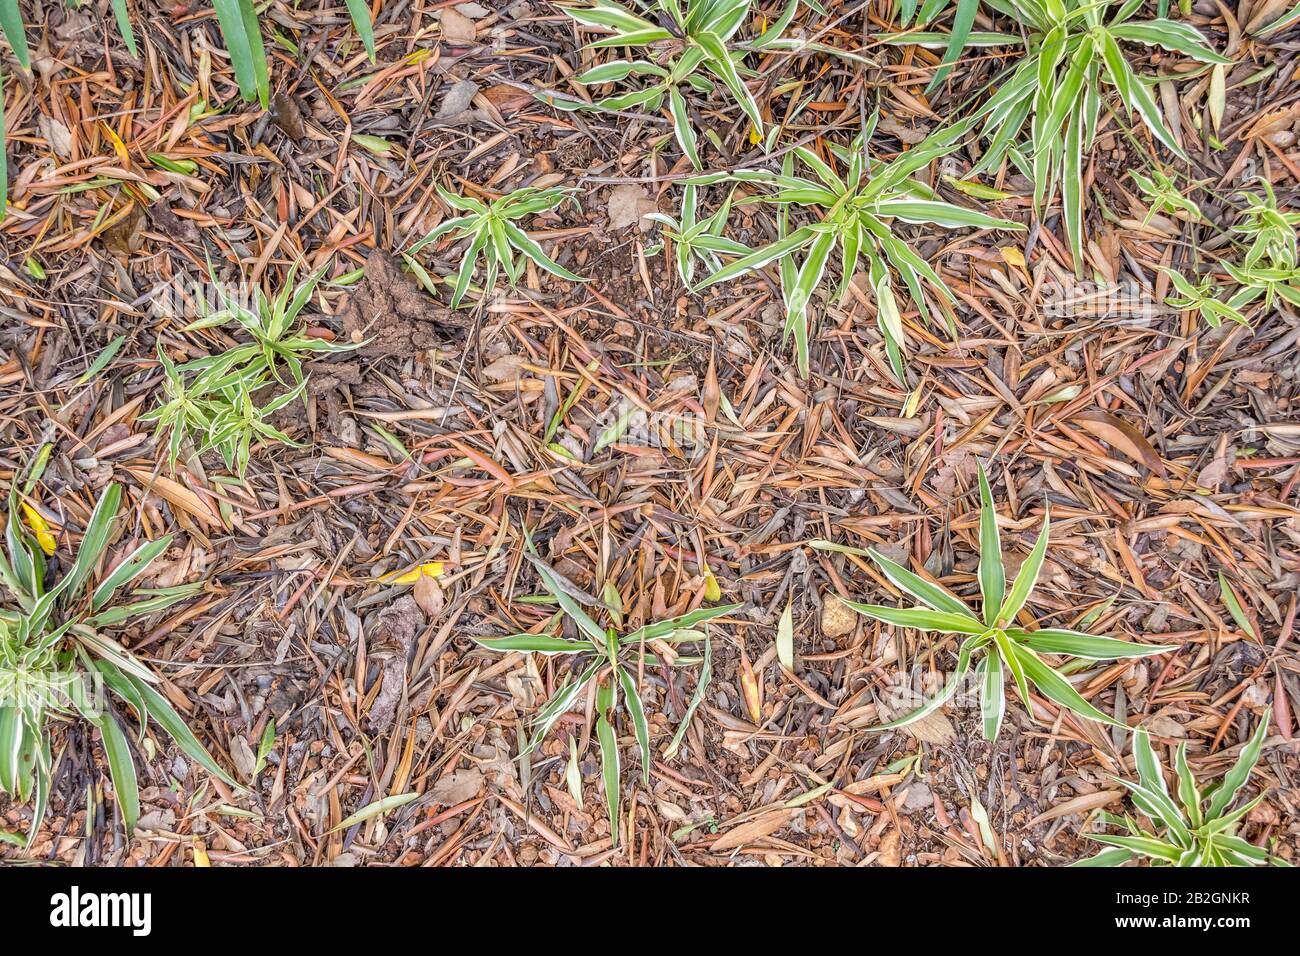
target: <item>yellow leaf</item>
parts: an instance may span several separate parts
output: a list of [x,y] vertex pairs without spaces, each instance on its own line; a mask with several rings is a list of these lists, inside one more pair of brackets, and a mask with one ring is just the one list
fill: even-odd
[[740,679],[742,694],[745,703],[748,716],[755,723],[759,723],[762,717],[761,700],[761,693],[757,676],[747,658],[742,656]]
[[1208,97],[1208,106],[1215,135],[1219,133],[1226,105],[1226,65],[1217,64],[1212,67],[1210,78]]
[[998,251],[1005,262],[1010,265],[1016,266],[1023,269],[1026,268],[1026,260],[1024,254],[1019,248],[1008,246],[1006,247],[1000,247]]
[[211,863],[206,848],[201,841],[195,840],[192,845],[195,868],[211,868]]
[[792,598],[788,603],[779,621],[776,634],[776,651],[778,659],[784,668],[790,671],[794,670]]
[[48,524],[38,512],[25,502],[20,502],[27,519],[27,523],[35,535],[39,544],[46,555],[53,555],[57,543],[55,537],[51,532]]
[[755,126],[751,125],[749,136],[749,141],[750,145],[759,145],[761,138],[759,131]]
[[101,123],[101,127],[109,139],[119,159],[126,168],[130,168],[130,159],[129,152],[126,146],[114,130],[105,123]]
[[706,601],[714,603],[720,600],[722,595],[720,586],[714,574],[710,571],[705,573],[704,586],[704,596]]
[[418,566],[410,571],[397,575],[386,575],[384,579],[395,584],[412,584],[419,580],[422,575],[431,578],[439,578],[444,572],[444,562],[430,562]]

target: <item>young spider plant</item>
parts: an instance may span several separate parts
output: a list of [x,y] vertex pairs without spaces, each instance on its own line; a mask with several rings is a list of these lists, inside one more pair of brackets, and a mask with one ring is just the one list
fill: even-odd
[[281,289],[272,299],[259,286],[254,290],[254,308],[245,307],[216,276],[209,262],[211,280],[220,298],[222,308],[186,326],[186,332],[229,325],[233,320],[253,341],[229,349],[218,359],[204,359],[190,366],[197,368],[211,363],[243,368],[250,376],[267,372],[278,382],[287,385],[279,372],[281,362],[287,367],[295,384],[303,385],[302,362],[304,358],[338,353],[354,349],[356,344],[335,342],[324,338],[307,335],[306,330],[297,326],[298,318],[324,276],[324,269],[314,272],[295,287],[297,263],[291,264]]
[[130,619],[160,611],[195,594],[201,585],[135,589],[123,604],[117,601],[120,590],[138,578],[171,543],[171,535],[141,544],[115,564],[96,583],[95,575],[109,549],[122,494],[120,485],[110,484],[96,504],[71,564],[57,583],[47,589],[47,552],[53,555],[57,541],[30,534],[21,521],[17,478],[9,490],[4,548],[0,552],[0,580],[5,604],[0,607],[0,790],[24,802],[33,800],[33,817],[25,842],[31,846],[49,803],[55,762],[51,759],[51,726],[80,716],[98,728],[126,834],[131,835],[140,811],[135,764],[122,713],[106,704],[96,690],[105,685],[121,705],[136,712],[139,744],[150,719],[168,733],[186,755],[229,784],[235,784],[215,762],[156,686],[159,678],[107,633]]
[[565,269],[544,253],[538,242],[528,236],[515,220],[554,209],[566,202],[574,202],[575,189],[564,187],[546,188],[524,187],[486,203],[471,197],[456,196],[435,183],[439,195],[447,205],[464,214],[442,223],[412,246],[406,254],[409,262],[424,247],[445,237],[455,241],[468,240],[454,284],[450,305],[457,308],[468,290],[479,256],[483,258],[486,272],[482,288],[484,296],[492,291],[500,271],[504,270],[512,289],[522,278],[524,266],[516,252],[546,271],[566,280],[577,282],[588,281]]
[[[568,677],[532,721],[532,734],[520,756],[530,754],[594,681],[596,685],[596,734],[601,753],[602,775],[613,839],[617,845],[621,781],[621,764],[615,729],[619,710],[625,712],[639,749],[643,781],[648,785],[651,762],[649,728],[636,679],[641,665],[700,666],[695,692],[666,754],[675,754],[711,679],[711,643],[707,631],[698,626],[740,608],[739,604],[697,609],[684,615],[649,624],[622,635],[612,626],[602,627],[587,611],[551,568],[526,551],[546,590],[562,610],[555,616],[568,615],[581,635],[577,641],[546,634],[525,634],[474,640],[483,647],[500,652],[534,652],[546,655],[566,655],[574,658]],[[622,620],[622,600],[607,586],[614,599],[607,601],[606,613],[619,626]],[[702,656],[676,655],[678,647],[702,645]],[[646,650],[646,644],[656,645],[663,654]]]
[[1236,763],[1219,782],[1199,789],[1187,763],[1187,743],[1182,741],[1176,752],[1177,800],[1171,794],[1145,727],[1135,732],[1133,750],[1139,782],[1112,778],[1129,790],[1133,805],[1158,826],[1159,833],[1146,831],[1131,817],[1101,812],[1101,821],[1128,831],[1125,835],[1084,834],[1089,839],[1109,846],[1095,856],[1072,864],[1077,867],[1115,867],[1141,857],[1154,866],[1201,867],[1224,867],[1268,865],[1291,866],[1287,862],[1237,836],[1237,830],[1248,813],[1265,797],[1263,793],[1234,810],[1229,809],[1258,761],[1268,727],[1267,716],[1244,747]]
[[1261,177],[1262,195],[1243,191],[1247,204],[1242,223],[1231,229],[1250,243],[1240,264],[1224,260],[1223,267],[1238,287],[1228,301],[1229,305],[1237,309],[1245,308],[1262,297],[1265,310],[1271,310],[1277,297],[1294,306],[1300,306],[1300,258],[1296,231],[1300,229],[1300,212],[1286,211],[1279,207],[1277,198],[1271,185]]
[[1262,195],[1246,191],[1242,193],[1246,201],[1242,222],[1231,230],[1249,240],[1250,244],[1243,263],[1247,267],[1253,267],[1265,262],[1284,267],[1295,267],[1298,256],[1297,232],[1300,228],[1300,212],[1286,211],[1280,208],[1273,186],[1261,176],[1258,181],[1263,191]]
[[169,359],[160,344],[157,352],[164,371],[163,391],[166,402],[140,418],[140,422],[157,422],[157,433],[168,433],[168,460],[174,464],[180,456],[184,443],[188,440],[199,454],[216,450],[228,469],[244,477],[254,442],[278,442],[295,447],[302,446],[270,423],[270,416],[301,396],[305,389],[305,381],[261,406],[254,402],[253,395],[272,383],[265,373],[233,362],[228,351],[214,361],[202,360],[178,366]]
[[695,168],[703,168],[684,90],[708,95],[720,83],[727,89],[760,137],[764,126],[758,106],[745,83],[743,62],[747,53],[773,47],[795,15],[798,0],[790,0],[781,15],[759,37],[743,43],[734,39],[757,6],[754,0],[653,0],[637,4],[641,13],[609,0],[598,0],[590,7],[567,6],[560,8],[581,25],[612,33],[588,45],[587,49],[626,48],[639,51],[641,59],[611,61],[589,69],[574,79],[583,86],[621,83],[633,77],[647,81],[632,91],[617,93],[592,103],[548,95],[543,99],[558,109],[626,110],[636,108],[658,111],[667,99],[676,141]]
[[[282,290],[272,299],[257,288],[254,309],[247,308],[213,277],[222,308],[186,326],[184,332],[235,324],[252,339],[221,352],[176,366],[159,343],[157,352],[163,371],[163,403],[138,419],[156,424],[157,435],[167,434],[168,459],[174,466],[187,439],[200,454],[217,450],[227,467],[242,477],[246,470],[253,442],[279,442],[298,447],[298,443],[270,424],[270,416],[304,394],[306,383],[302,363],[307,357],[338,353],[355,348],[355,343],[340,343],[309,335],[297,326],[299,317],[324,273],[316,272],[294,288],[295,267],[291,267]],[[259,406],[253,397],[273,385],[287,386],[279,371],[282,364],[296,385]]]
[[663,242],[647,247],[646,254],[656,254],[667,244],[671,243],[671,252],[680,278],[688,289],[693,289],[697,259],[716,272],[723,264],[719,256],[742,256],[752,252],[750,248],[723,235],[733,199],[730,193],[721,207],[710,216],[700,219],[697,213],[697,186],[689,183],[684,187],[680,221],[660,213],[649,213],[645,217],[661,224]]
[[1216,283],[1212,277],[1206,276],[1196,284],[1180,273],[1172,269],[1161,267],[1161,271],[1169,278],[1177,295],[1166,296],[1166,304],[1182,310],[1194,310],[1212,327],[1218,328],[1225,319],[1249,327],[1249,322],[1240,309],[1232,304],[1231,300],[1221,296],[1224,288]]
[[[905,382],[904,361],[906,338],[892,278],[894,270],[900,275],[923,319],[930,320],[925,288],[951,303],[955,298],[935,270],[891,230],[895,221],[952,229],[965,227],[1019,230],[1021,225],[943,201],[929,187],[910,177],[955,147],[950,135],[935,135],[887,163],[870,158],[865,148],[875,125],[875,115],[848,150],[831,148],[838,170],[802,145],[787,154],[780,174],[757,169],[701,176],[688,181],[700,185],[727,180],[758,185],[770,191],[741,202],[768,202],[778,206],[778,236],[775,242],[729,263],[704,279],[700,289],[778,262],[786,311],[784,338],[794,337],[799,375],[807,377],[810,369],[811,307],[813,295],[827,273],[839,273],[831,297],[838,300],[857,271],[859,260],[865,260],[877,308],[877,319],[892,370],[901,383]],[[786,212],[792,206],[808,210],[812,221],[790,230]],[[810,178],[793,175],[795,156],[810,170]]]
[[[1103,79],[1130,115],[1140,118],[1155,138],[1180,159],[1188,159],[1164,119],[1146,79],[1135,71],[1123,50],[1126,43],[1157,46],[1204,63],[1227,64],[1234,62],[1216,53],[1198,30],[1185,23],[1167,19],[1133,20],[1144,0],[984,0],[985,5],[1019,22],[1026,37],[1007,34],[981,35],[979,45],[1024,44],[1025,54],[992,96],[955,127],[962,130],[979,128],[988,146],[970,175],[996,170],[1009,158],[1033,183],[1035,211],[1061,187],[1064,227],[1077,271],[1083,270],[1083,188],[1086,156],[1093,144],[1104,96]],[[897,42],[946,43],[947,39],[901,35]],[[1027,128],[1028,145],[1020,145]]]
[[1148,211],[1143,221],[1144,226],[1149,224],[1154,217],[1164,213],[1193,222],[1200,222],[1203,217],[1198,205],[1187,196],[1186,191],[1179,187],[1168,174],[1157,168],[1152,168],[1150,177],[1133,170],[1129,174],[1149,201]]
[[1011,587],[1007,589],[996,516],[990,486],[982,463],[978,464],[978,480],[981,496],[978,575],[983,614],[978,616],[964,601],[939,584],[925,579],[874,551],[868,552],[890,582],[925,606],[901,609],[845,601],[852,610],[889,625],[961,635],[957,666],[939,694],[923,706],[905,716],[871,729],[884,730],[910,725],[945,704],[965,680],[977,655],[980,659],[974,672],[978,686],[984,736],[991,741],[997,737],[1005,711],[1004,675],[1010,673],[1026,710],[1032,711],[1028,687],[1033,686],[1047,698],[1082,717],[1129,729],[1088,702],[1043,655],[1072,657],[1088,660],[1108,660],[1148,656],[1175,650],[1174,646],[1151,646],[1059,628],[1023,629],[1014,623],[1031,595],[1047,552],[1050,519],[1046,509],[1040,535]]

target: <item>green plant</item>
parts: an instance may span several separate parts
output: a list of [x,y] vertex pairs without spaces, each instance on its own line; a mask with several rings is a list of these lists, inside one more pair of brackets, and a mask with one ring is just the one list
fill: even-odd
[[1259,181],[1264,195],[1243,191],[1246,202],[1242,223],[1231,229],[1250,242],[1240,265],[1224,261],[1224,268],[1239,287],[1229,301],[1235,308],[1243,308],[1263,296],[1265,308],[1272,309],[1275,297],[1280,297],[1293,306],[1300,306],[1300,258],[1297,253],[1297,232],[1300,228],[1300,212],[1289,212],[1279,208],[1277,198],[1271,184],[1261,177]]
[[253,0],[213,0],[213,5],[241,95],[245,101],[259,100],[262,109],[267,109],[269,102],[269,62],[263,45],[261,30]]
[[376,62],[376,47],[370,10],[365,0],[345,0],[352,23],[361,38],[369,60],[372,64]]
[[[787,154],[780,174],[754,169],[696,177],[689,181],[700,185],[726,180],[768,187],[772,192],[741,200],[778,205],[778,236],[776,241],[715,271],[700,284],[702,288],[778,262],[786,308],[784,338],[794,337],[799,375],[809,375],[810,302],[838,249],[839,277],[833,297],[840,297],[857,270],[859,259],[865,259],[877,307],[877,318],[892,369],[901,383],[905,382],[903,357],[907,345],[901,315],[892,287],[891,268],[901,276],[923,318],[930,318],[923,285],[950,303],[955,299],[936,271],[891,230],[892,220],[950,228],[1023,229],[1019,224],[942,201],[934,191],[911,176],[954,148],[954,139],[948,134],[933,136],[887,163],[870,158],[865,148],[875,127],[875,115],[848,149],[831,147],[841,173],[802,145]],[[793,205],[811,211],[815,220],[788,232],[787,210]],[[811,171],[813,179],[793,175],[793,161],[796,156]]]
[[697,213],[697,186],[689,183],[684,187],[680,221],[660,213],[650,213],[645,217],[661,224],[663,241],[646,248],[647,254],[655,254],[667,243],[671,243],[672,254],[679,276],[688,289],[692,289],[697,258],[715,272],[723,267],[718,255],[741,256],[750,253],[752,249],[723,235],[733,199],[730,194],[719,209],[710,216],[700,219]]
[[[255,0],[213,0],[213,5],[234,71],[242,99],[250,102],[257,99],[264,110],[269,107],[269,60],[264,48]],[[376,49],[370,10],[365,0],[345,0],[353,26],[362,40],[370,62],[376,61]],[[113,0],[124,4],[126,0]]]
[[[267,108],[269,100],[269,64],[262,41],[260,26],[254,0],[213,0],[213,8],[234,69],[241,96],[246,101],[259,100],[263,109]],[[23,68],[30,68],[29,55],[18,0],[0,0],[0,28],[9,42]],[[346,0],[353,22],[362,38],[373,63],[374,57],[374,38],[368,10],[363,0]],[[139,56],[126,0],[111,0],[114,16],[123,39],[132,56]]]
[[[270,64],[263,43],[260,24],[255,0],[213,0],[213,5],[242,99],[249,102],[257,100],[263,109],[268,109],[270,86],[269,72]],[[371,62],[375,62],[376,54],[373,26],[366,0],[345,0],[351,20],[361,39]],[[126,0],[115,0],[116,4]]]
[[1005,709],[1004,673],[1011,674],[1025,708],[1031,710],[1029,688],[1031,684],[1047,698],[1085,718],[1128,729],[1126,725],[1097,709],[1078,693],[1062,673],[1039,655],[1067,656],[1088,660],[1107,660],[1148,656],[1175,650],[1173,646],[1145,645],[1058,628],[1026,630],[1013,625],[1033,590],[1047,551],[1050,519],[1045,506],[1043,526],[1033,548],[1008,591],[1006,584],[996,513],[984,466],[978,463],[978,480],[981,496],[978,577],[984,613],[980,618],[958,597],[936,582],[928,581],[873,550],[868,553],[890,582],[925,606],[902,609],[844,601],[852,610],[890,625],[961,635],[956,671],[951,674],[940,693],[923,706],[901,718],[872,728],[880,731],[905,726],[940,708],[965,680],[976,654],[984,652],[975,670],[985,739],[993,740],[998,736]]
[[98,500],[71,565],[56,585],[47,590],[46,552],[38,536],[31,535],[20,521],[20,501],[16,478],[9,491],[4,550],[0,554],[0,581],[16,606],[0,607],[0,789],[23,802],[34,800],[34,812],[26,843],[32,844],[48,804],[54,768],[51,752],[51,724],[82,716],[99,729],[117,801],[129,837],[140,812],[135,766],[122,716],[98,697],[94,689],[100,681],[118,701],[136,712],[141,742],[149,718],[168,733],[186,755],[231,785],[235,784],[210,756],[163,695],[156,690],[157,676],[104,631],[131,619],[159,611],[193,595],[202,585],[134,590],[126,604],[114,603],[119,591],[138,578],[171,543],[171,535],[142,544],[110,568],[93,588],[89,587],[108,550],[122,493],[120,486],[111,483]]
[[[187,326],[185,332],[235,324],[253,339],[219,353],[176,366],[158,343],[158,357],[164,372],[162,404],[140,418],[141,423],[156,423],[157,434],[168,433],[168,460],[174,465],[187,438],[201,453],[217,450],[227,467],[243,477],[254,441],[278,441],[294,446],[298,444],[271,424],[269,417],[303,394],[306,385],[302,365],[304,357],[342,352],[357,347],[352,343],[340,343],[309,335],[297,326],[298,317],[325,273],[319,270],[294,288],[296,266],[291,266],[281,292],[269,299],[260,287],[255,290],[253,308],[245,307],[211,274],[223,307]],[[279,373],[283,363],[295,385],[260,407],[253,397],[272,384],[288,385]]]
[[696,135],[682,87],[707,95],[721,82],[761,137],[764,125],[757,104],[745,83],[744,59],[749,52],[772,48],[795,15],[798,0],[790,0],[779,18],[755,39],[741,43],[735,35],[748,20],[756,0],[656,0],[637,4],[640,13],[610,0],[596,0],[591,7],[565,6],[562,10],[584,27],[611,30],[613,34],[588,44],[587,49],[618,47],[638,50],[643,58],[611,61],[589,69],[574,79],[583,86],[622,82],[630,77],[650,77],[649,83],[631,91],[612,95],[592,104],[553,95],[544,96],[545,101],[559,109],[627,110],[637,106],[657,111],[667,99],[677,143],[695,168],[702,168]]
[[[972,28],[981,0],[955,0],[955,9],[950,33],[942,40],[935,34],[906,33],[886,36],[888,42],[923,43],[943,43],[944,51],[939,67],[927,87],[927,93],[940,85],[950,72],[969,42],[987,42],[986,35],[972,36]],[[916,19],[917,26],[928,25],[953,5],[954,0],[925,0]],[[902,0],[899,10],[899,22],[904,27],[908,27],[917,11],[917,0]],[[997,36],[997,43],[1005,42],[1005,37]]]
[[[25,29],[18,0],[0,0],[0,30],[8,41],[17,59],[24,69],[30,69],[29,50],[25,35]],[[130,21],[127,0],[111,0],[115,19],[125,43],[132,56],[138,56],[133,30]]]
[[1149,201],[1148,211],[1143,221],[1144,226],[1149,224],[1154,217],[1167,212],[1177,217],[1185,218],[1193,222],[1199,222],[1203,219],[1199,206],[1187,196],[1171,177],[1158,168],[1152,167],[1150,177],[1133,170],[1129,174]]
[[1166,304],[1182,310],[1195,310],[1212,327],[1219,327],[1225,318],[1246,327],[1250,324],[1241,311],[1228,300],[1221,298],[1222,288],[1208,275],[1194,285],[1187,277],[1172,269],[1161,267],[1161,271],[1168,276],[1177,294],[1166,297]]
[[1251,241],[1243,265],[1249,269],[1265,262],[1281,267],[1295,267],[1297,260],[1297,232],[1300,228],[1300,212],[1288,212],[1279,208],[1275,191],[1267,180],[1260,176],[1258,181],[1263,190],[1263,195],[1242,191],[1246,201],[1242,224],[1233,227],[1233,231]]
[[[532,721],[532,735],[519,756],[531,753],[592,682],[596,681],[596,734],[601,753],[602,775],[613,839],[617,845],[621,778],[621,765],[615,730],[616,714],[621,708],[627,715],[640,752],[643,779],[648,785],[651,760],[649,730],[637,682],[640,664],[678,666],[701,665],[695,691],[666,754],[674,755],[711,679],[711,643],[708,634],[696,626],[740,608],[736,604],[700,609],[619,635],[615,626],[603,627],[588,614],[555,572],[531,553],[525,552],[550,596],[560,607],[551,625],[567,614],[583,637],[576,641],[546,634],[523,633],[499,638],[474,638],[483,647],[500,652],[533,652],[549,655],[590,656],[590,660],[577,660],[563,683]],[[672,647],[701,643],[701,657],[677,656],[670,661],[646,650],[645,643],[653,641]],[[606,587],[606,612],[617,627],[622,627],[622,601],[611,581]]]
[[1083,834],[1089,839],[1109,846],[1097,855],[1071,865],[1087,867],[1118,866],[1137,857],[1148,859],[1153,866],[1202,867],[1273,865],[1291,865],[1235,835],[1246,815],[1265,797],[1263,793],[1234,810],[1228,809],[1248,779],[1259,758],[1268,727],[1267,715],[1244,747],[1236,763],[1218,783],[1198,789],[1187,762],[1187,742],[1181,742],[1176,752],[1177,802],[1169,792],[1161,766],[1153,750],[1146,728],[1139,728],[1134,736],[1133,750],[1139,782],[1135,783],[1119,778],[1112,778],[1129,790],[1132,803],[1164,832],[1158,834],[1143,829],[1132,817],[1101,813],[1102,822],[1127,830],[1127,835]]
[[[1229,64],[1233,61],[1216,53],[1198,30],[1185,23],[1166,19],[1132,20],[1143,0],[1099,0],[983,0],[990,7],[1018,21],[1027,33],[1026,39],[1006,37],[1007,42],[1024,43],[1025,54],[996,92],[955,128],[963,131],[979,127],[988,147],[970,175],[996,170],[1009,158],[1034,183],[1033,207],[1038,211],[1060,184],[1064,224],[1076,271],[1083,271],[1083,205],[1084,157],[1092,147],[1103,99],[1102,79],[1114,90],[1126,110],[1140,118],[1155,137],[1180,159],[1188,159],[1167,125],[1144,77],[1133,70],[1120,43],[1155,45],[1205,63]],[[1020,139],[1028,126],[1028,156],[1021,148]]]
[[446,205],[465,214],[445,221],[413,245],[406,254],[409,263],[423,247],[445,237],[455,241],[468,240],[454,284],[450,305],[456,309],[468,290],[479,256],[483,257],[486,270],[483,291],[486,295],[494,289],[499,271],[504,270],[512,288],[521,280],[524,265],[516,256],[516,251],[543,269],[563,279],[578,282],[587,281],[565,269],[545,254],[538,242],[530,237],[514,221],[557,208],[564,202],[573,202],[574,189],[562,187],[542,189],[527,187],[515,190],[486,204],[474,198],[454,195],[439,185],[435,186]]

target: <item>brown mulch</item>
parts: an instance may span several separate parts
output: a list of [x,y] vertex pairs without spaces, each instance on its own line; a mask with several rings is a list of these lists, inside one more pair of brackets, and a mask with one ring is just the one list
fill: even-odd
[[[1186,740],[1197,775],[1221,774],[1261,718],[1274,723],[1251,788],[1270,792],[1245,831],[1288,859],[1300,857],[1300,669],[1295,624],[1300,578],[1300,318],[1284,304],[1252,316],[1255,328],[1209,328],[1194,314],[1102,303],[1059,318],[1045,309],[1043,289],[1072,275],[1058,216],[1034,223],[1025,184],[1005,175],[989,211],[1032,225],[1026,236],[913,230],[911,238],[959,295],[955,338],[911,315],[913,392],[894,383],[868,294],[826,304],[805,382],[780,339],[783,308],[775,281],[756,275],[691,296],[639,224],[613,229],[606,210],[614,187],[636,185],[648,203],[675,215],[682,163],[663,116],[554,113],[533,98],[583,63],[569,20],[538,0],[484,3],[472,46],[441,41],[434,2],[380,3],[378,66],[370,66],[344,15],[271,4],[301,58],[274,46],[274,110],[240,103],[208,5],[134,2],[141,61],[126,53],[106,3],[25,5],[36,70],[4,81],[11,209],[0,234],[0,477],[7,485],[44,441],[54,446],[38,491],[67,557],[104,485],[124,483],[126,531],[177,538],[149,575],[154,584],[206,581],[198,599],[127,627],[120,640],[153,667],[204,743],[250,790],[230,791],[153,734],[138,756],[143,812],[135,839],[124,839],[94,731],[73,723],[60,732],[59,781],[34,859],[109,865],[1061,865],[1096,851],[1079,833],[1125,768],[1125,740],[1043,701],[1011,702],[1001,738],[984,742],[976,710],[954,708],[906,731],[878,734],[882,692],[900,671],[951,667],[952,642],[845,616],[834,595],[895,604],[899,596],[868,560],[810,547],[817,538],[880,550],[976,596],[977,460],[991,461],[1009,572],[1027,555],[1050,501],[1053,543],[1031,606],[1039,621],[1178,645],[1175,654],[1090,668],[1080,692],[1117,719],[1149,725],[1162,753]],[[274,288],[294,262],[360,281],[320,287],[309,321],[363,347],[313,366],[309,397],[280,423],[302,445],[259,448],[243,482],[207,456],[171,470],[143,415],[160,385],[158,344],[180,359],[228,342],[153,309],[160,286],[206,275],[206,261]],[[612,846],[589,702],[572,710],[529,758],[516,759],[530,719],[565,676],[565,658],[488,652],[471,639],[536,629],[554,609],[518,599],[544,591],[524,552],[525,529],[547,563],[589,594],[616,581],[630,627],[700,606],[710,572],[740,610],[714,627],[714,679],[675,760],[661,755],[694,693],[694,670],[645,668],[653,763],[646,788],[630,726],[623,726],[623,841]],[[992,77],[975,68],[926,100],[932,57],[871,39],[886,23],[876,5],[831,2],[827,43],[871,56],[876,68],[811,56],[779,57],[764,88],[773,117],[812,97],[791,136],[844,139],[878,101],[880,154],[898,153]],[[1200,3],[1192,20],[1237,58],[1217,150],[1195,135],[1206,114],[1204,77],[1170,88],[1211,219],[1230,217],[1231,192],[1262,176],[1295,205],[1300,87],[1295,33],[1257,43]],[[530,183],[578,186],[579,204],[529,224],[554,258],[592,281],[577,287],[530,267],[522,284],[454,313],[404,271],[399,253],[443,219],[433,182],[487,198]],[[1147,216],[1131,179],[1133,138],[1112,118],[1091,165],[1087,258],[1098,276],[1166,294],[1158,265],[1185,264],[1215,235],[1211,227]],[[753,246],[774,236],[768,213],[747,205],[733,217],[737,237]],[[793,605],[796,670],[779,666],[773,637],[786,604]],[[722,99],[711,120],[721,143],[748,143],[739,112]],[[341,830],[344,818],[383,797],[415,791],[414,802]],[[1248,611],[1252,636],[1222,606],[1220,570]],[[477,84],[470,109],[438,117],[453,84]],[[451,273],[463,250],[441,246],[423,259],[430,273]],[[0,796],[0,827],[21,831],[30,811]],[[101,350],[121,335],[126,342],[102,374],[80,381]],[[193,175],[165,172],[145,160],[151,152],[198,164]],[[403,586],[392,574],[442,561],[443,575]],[[578,748],[582,801],[565,784],[571,743]],[[252,758],[271,720],[275,745],[255,777]],[[763,159],[745,154],[706,153],[720,167]],[[387,140],[383,155],[356,143],[358,133]],[[186,121],[198,104],[231,108]],[[547,425],[576,390],[558,431]]]

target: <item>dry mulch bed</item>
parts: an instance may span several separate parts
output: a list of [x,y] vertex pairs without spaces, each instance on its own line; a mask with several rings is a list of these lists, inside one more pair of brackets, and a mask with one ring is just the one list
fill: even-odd
[[[165,747],[139,761],[144,809],[137,838],[125,842],[92,730],[72,723],[62,732],[59,783],[35,858],[112,865],[939,865],[1062,865],[1095,851],[1078,833],[1124,769],[1124,738],[1037,701],[1031,716],[1015,700],[996,744],[982,740],[977,712],[955,708],[906,731],[875,735],[881,691],[901,669],[951,667],[951,642],[846,616],[834,595],[894,603],[898,597],[868,561],[808,546],[821,538],[911,559],[963,595],[977,594],[975,459],[992,459],[1010,569],[1026,556],[1050,501],[1053,541],[1032,608],[1040,620],[1179,645],[1174,655],[1095,667],[1083,691],[1099,707],[1172,743],[1187,739],[1197,774],[1221,773],[1261,717],[1276,723],[1252,786],[1270,790],[1247,830],[1295,860],[1300,840],[1296,609],[1300,578],[1300,420],[1294,311],[1259,314],[1254,329],[1208,327],[1179,311],[1046,314],[1040,290],[1070,274],[1056,216],[1034,223],[1024,188],[989,210],[1032,225],[1025,237],[915,231],[914,240],[960,295],[955,342],[917,326],[916,397],[893,383],[868,296],[828,304],[804,382],[780,341],[780,289],[755,276],[689,296],[639,223],[611,223],[612,194],[675,213],[675,180],[685,173],[662,117],[553,113],[530,96],[579,64],[569,20],[539,1],[484,5],[472,44],[440,37],[435,3],[381,4],[379,68],[370,67],[345,22],[275,3],[276,27],[299,43],[300,59],[275,50],[273,109],[242,106],[187,124],[193,104],[236,101],[225,59],[198,64],[220,42],[206,5],[148,3],[146,60],[130,58],[100,4],[53,5],[28,33],[42,38],[31,78],[5,80],[13,209],[0,234],[0,476],[8,482],[43,441],[54,448],[37,497],[77,529],[109,479],[125,483],[132,531],[177,538],[153,573],[157,584],[206,580],[201,597],[126,631],[122,641],[155,668],[207,747],[251,789],[234,793]],[[646,788],[625,726],[624,843],[612,846],[588,704],[569,713],[529,760],[515,760],[528,721],[562,676],[561,658],[485,652],[470,639],[533,629],[552,609],[518,601],[542,589],[523,553],[525,526],[548,563],[588,593],[616,580],[632,625],[698,606],[710,572],[741,610],[714,628],[714,679],[676,760],[655,759]],[[280,423],[302,446],[259,449],[242,483],[209,457],[171,473],[151,432],[138,422],[160,381],[155,345],[187,358],[229,342],[223,331],[191,332],[150,308],[153,290],[179,276],[203,276],[206,259],[274,286],[292,262],[367,273],[358,285],[322,287],[311,322],[366,345],[313,368],[308,400]],[[394,256],[442,218],[433,180],[489,196],[537,180],[580,187],[580,206],[530,225],[560,262],[592,281],[579,287],[530,270],[522,285],[454,314],[417,285]],[[797,136],[838,136],[879,101],[883,155],[902,150],[970,92],[954,87],[925,100],[915,52],[875,44],[876,6],[832,4],[828,43],[870,53],[874,69],[793,56],[779,63],[780,99],[814,96],[820,106]],[[1230,90],[1218,150],[1195,157],[1220,194],[1264,175],[1284,201],[1296,195],[1297,150],[1258,123],[1262,111],[1297,111],[1296,40],[1251,45],[1239,35],[1235,81],[1272,65],[1271,79]],[[1150,230],[1126,172],[1128,140],[1112,130],[1093,157],[1088,256],[1102,276],[1148,282],[1210,235],[1185,222]],[[652,746],[659,755],[694,692],[694,672],[646,668]],[[798,663],[793,677],[776,663],[774,628],[791,603]],[[346,816],[390,793],[421,793],[400,810],[336,831]],[[1218,594],[1221,569],[1248,610],[1254,637],[1233,622]],[[580,392],[554,439],[578,460],[568,463],[545,448],[548,422],[575,389]],[[755,244],[773,235],[767,215],[745,206],[738,237]],[[152,151],[198,163],[193,175],[159,174],[142,160]],[[401,586],[384,576],[436,560],[444,574]],[[745,141],[738,112],[710,116],[723,143]],[[564,783],[570,736],[579,749],[583,802]],[[1183,126],[1202,114],[1204,91],[1180,87]],[[126,336],[104,373],[79,380],[101,349]],[[1218,8],[1193,19],[1220,42],[1230,33]],[[465,81],[475,96],[452,116],[439,107]],[[27,811],[0,799],[0,825],[19,830]],[[274,719],[275,745],[254,777],[257,745]],[[453,248],[431,258],[443,275],[460,262]],[[631,426],[596,450],[625,411]],[[351,137],[385,139],[378,155]],[[709,157],[736,166],[760,154]],[[137,175],[162,195],[147,203]]]

